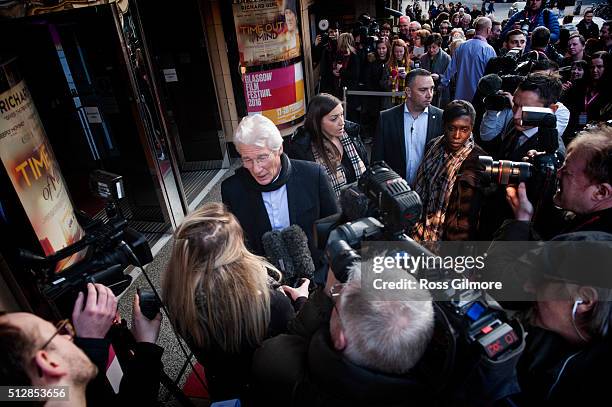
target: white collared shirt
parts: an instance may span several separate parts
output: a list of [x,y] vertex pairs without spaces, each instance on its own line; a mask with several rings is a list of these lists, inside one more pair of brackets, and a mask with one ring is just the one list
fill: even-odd
[[290,221],[286,185],[284,185],[276,190],[268,192],[261,192],[264,203],[272,229],[273,230],[279,230],[290,226]]
[[406,149],[406,179],[409,185],[413,186],[416,180],[418,168],[422,160],[424,153],[427,135],[428,123],[428,107],[414,119],[411,113],[409,112],[406,104],[404,104],[404,134]]
[[527,129],[523,131],[519,137],[517,145],[517,148],[521,146],[530,139],[536,134],[537,134],[539,129],[538,127],[534,127],[534,128]]

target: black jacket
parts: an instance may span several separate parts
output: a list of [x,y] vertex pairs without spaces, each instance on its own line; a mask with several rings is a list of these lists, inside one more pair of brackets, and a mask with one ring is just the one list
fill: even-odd
[[594,22],[591,23],[589,27],[587,27],[585,22],[583,18],[576,26],[577,30],[578,30],[579,34],[583,36],[585,40],[592,38],[598,39],[599,37],[600,29],[599,31],[599,26]]
[[98,374],[88,385],[86,391],[87,406],[118,406],[140,405],[153,406],[158,405],[158,394],[162,368],[161,357],[164,349],[152,343],[135,343],[134,352],[130,359],[122,365],[123,377],[121,381],[119,394],[115,394],[106,376],[106,370],[109,354],[110,341],[103,339],[80,338],[76,337],[75,342],[98,368]]
[[536,405],[543,406],[601,405],[602,401],[609,398],[609,386],[610,368],[612,361],[612,338],[606,337],[597,339],[582,347],[572,346],[557,334],[543,329],[532,327],[529,331],[526,348],[517,367],[522,393],[517,399],[519,405],[530,406]]
[[[283,150],[288,157],[292,159],[308,161],[314,162],[315,161],[311,146],[312,135],[301,125],[290,137],[285,138],[283,145]],[[366,150],[360,138],[360,128],[359,124],[349,121],[345,121],[344,127],[345,131],[351,139],[356,149],[359,156],[366,166],[368,165],[368,159]]]
[[[380,161],[384,161],[397,173],[406,180],[406,151],[404,127],[404,112],[405,104],[403,103],[395,107],[381,112],[375,139],[372,151],[372,162]],[[427,130],[425,145],[434,138],[439,136],[443,133],[442,122],[442,110],[434,106],[429,106]]]
[[[317,257],[316,243],[313,239],[313,225],[316,220],[335,214],[339,212],[336,196],[331,187],[325,171],[319,164],[298,160],[291,160],[292,171],[286,184],[290,223],[299,225],[303,230],[308,238],[313,258]],[[222,201],[238,219],[244,231],[248,246],[255,254],[264,255],[261,239],[264,233],[271,230],[271,226],[261,192],[251,187],[248,178],[252,176],[245,169],[241,168],[233,175],[224,181],[221,186]]]
[[[205,369],[209,392],[212,400],[218,401],[239,398],[244,402],[250,400],[250,376],[252,356],[256,348],[245,343],[240,352],[236,353],[225,352],[217,343],[213,342],[207,349],[195,347],[187,337],[187,340],[197,359]],[[275,290],[270,290],[270,321],[267,332],[267,338],[286,332],[287,324],[296,315],[289,299],[283,294]]]

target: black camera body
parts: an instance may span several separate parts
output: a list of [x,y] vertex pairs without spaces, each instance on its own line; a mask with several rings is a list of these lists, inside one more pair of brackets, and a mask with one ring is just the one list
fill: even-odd
[[[144,236],[128,226],[128,222],[121,214],[116,205],[116,200],[123,198],[123,188],[121,176],[102,171],[95,171],[90,178],[90,185],[94,193],[107,201],[106,211],[106,219],[93,220],[82,214],[78,214],[79,221],[86,234],[81,240],[46,257],[42,257],[25,250],[20,250],[20,257],[36,276],[40,291],[59,315],[69,315],[77,295],[81,292],[87,293],[87,283],[99,283],[109,287],[117,296],[131,284],[132,278],[129,274],[124,274],[124,270],[128,265],[143,266],[151,262],[153,258],[148,242]],[[85,253],[83,259],[58,273],[55,272],[57,263],[78,253]]]
[[[383,163],[374,163],[373,168],[359,179],[358,185],[376,209],[377,217],[365,217],[336,226],[329,234],[325,246],[325,256],[336,279],[341,282],[346,282],[350,277],[350,273],[361,266],[362,260],[357,251],[364,241],[376,241],[385,240],[402,242],[402,249],[414,256],[435,256],[429,250],[408,237],[404,232],[410,230],[420,217],[422,206],[419,196],[409,188],[405,180],[400,177]],[[453,372],[471,371],[474,366],[482,363],[482,359],[497,362],[518,358],[523,345],[523,331],[519,321],[509,319],[504,310],[489,296],[484,291],[469,289],[444,290],[442,298],[434,302],[436,310],[442,314],[437,316],[446,322],[447,333],[454,338],[453,344],[457,348],[450,351],[453,355],[459,350],[467,352],[460,358],[454,359],[448,369]],[[453,270],[443,269],[425,269],[416,271],[415,278],[426,278],[430,281],[446,281],[457,275]]]
[[528,18],[524,18],[524,19],[517,21],[516,23],[520,25],[520,29],[527,37],[530,29],[530,21]]

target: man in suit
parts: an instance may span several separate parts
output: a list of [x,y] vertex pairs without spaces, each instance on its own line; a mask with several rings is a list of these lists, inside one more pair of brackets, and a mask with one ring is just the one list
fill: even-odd
[[517,161],[522,161],[523,157],[527,156],[527,152],[531,150],[544,151],[546,144],[538,127],[528,126],[523,126],[522,121],[523,108],[528,107],[549,108],[555,113],[559,107],[557,103],[562,89],[561,82],[555,76],[548,74],[535,73],[529,75],[519,84],[517,89],[514,93],[512,107],[513,115],[512,126],[509,126],[501,137],[501,145],[496,158]]
[[336,199],[324,169],[319,164],[297,160],[290,160],[283,152],[280,132],[271,120],[262,115],[244,117],[239,125],[234,138],[234,143],[242,161],[242,167],[236,170],[235,174],[224,181],[221,186],[222,201],[237,218],[243,228],[248,245],[252,252],[260,255],[264,254],[261,238],[263,234],[271,230],[279,230],[294,224],[300,225],[308,238],[311,253],[315,253],[316,242],[313,241],[313,225],[316,220],[335,214],[339,211]]
[[[513,96],[512,110],[513,114],[512,120],[505,129],[495,138],[487,151],[493,152],[493,157],[497,160],[523,161],[530,150],[551,152],[549,147],[555,142],[559,142],[556,128],[541,128],[530,126],[524,126],[522,122],[522,115],[524,107],[550,108],[554,113],[559,109],[557,103],[562,89],[560,80],[553,75],[540,73],[531,73],[518,86]],[[498,188],[496,193],[490,195],[481,212],[481,228],[480,235],[484,237],[492,237],[496,230],[500,227],[504,220],[512,217],[512,210],[506,202],[506,192],[504,188]],[[557,212],[553,210],[552,201],[548,195],[551,191],[542,191],[533,186],[530,191],[530,198],[540,200],[540,206],[537,227],[544,237],[552,233],[553,227],[557,221]],[[557,150],[562,156],[562,144],[558,143]]]
[[381,112],[372,153],[372,161],[385,161],[394,171],[407,180],[410,185],[414,184],[418,168],[424,155],[426,144],[434,138],[442,134],[442,110],[431,105],[434,89],[434,82],[430,72],[424,69],[413,69],[408,75],[406,81],[406,103]]

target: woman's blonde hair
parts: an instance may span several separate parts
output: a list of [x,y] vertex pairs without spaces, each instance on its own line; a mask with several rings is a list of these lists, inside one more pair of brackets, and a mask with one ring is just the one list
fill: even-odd
[[347,49],[351,54],[356,54],[356,50],[354,46],[355,43],[353,35],[350,33],[343,33],[338,37],[337,44],[337,49],[341,52],[346,53]]
[[210,348],[211,342],[216,342],[225,352],[239,352],[245,343],[255,347],[264,339],[270,319],[270,295],[268,287],[267,268],[277,270],[264,259],[249,252],[245,246],[242,228],[233,214],[221,203],[208,203],[187,216],[174,234],[174,244],[168,266],[163,278],[162,289],[165,302],[168,307],[171,321],[181,335],[198,347]]

